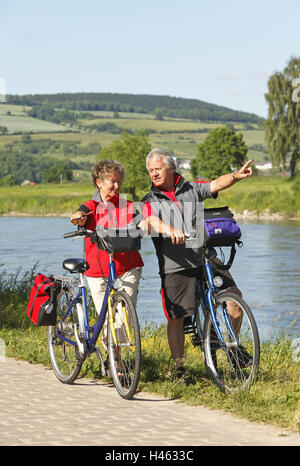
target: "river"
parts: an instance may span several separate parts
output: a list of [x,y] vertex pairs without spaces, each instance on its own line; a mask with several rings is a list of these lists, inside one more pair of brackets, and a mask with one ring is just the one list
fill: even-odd
[[[243,247],[237,250],[236,258],[231,270],[236,282],[255,315],[261,337],[277,334],[286,328],[290,335],[300,336],[300,222],[261,223],[244,221],[239,221],[242,232]],[[68,218],[0,217],[1,240],[0,245],[0,272],[15,273],[18,269],[21,273],[32,269],[38,261],[37,271],[44,273],[63,273],[62,262],[67,257],[82,257],[83,251],[82,240],[63,239],[63,233],[73,230]],[[141,253],[144,261],[143,276],[140,285],[138,299],[138,313],[141,323],[154,321],[157,325],[165,322],[159,292],[160,284],[157,261],[151,239],[143,239]]]

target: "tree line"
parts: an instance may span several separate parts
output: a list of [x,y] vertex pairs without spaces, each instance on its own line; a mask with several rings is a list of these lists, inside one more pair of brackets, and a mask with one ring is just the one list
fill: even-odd
[[52,107],[63,109],[67,111],[105,111],[156,114],[160,118],[166,117],[177,118],[181,118],[204,121],[233,122],[231,121],[258,124],[262,124],[263,118],[251,113],[233,110],[226,107],[211,104],[195,99],[187,99],[178,97],[149,95],[119,94],[115,93],[60,93],[56,94],[24,95],[23,96],[13,95],[7,95],[7,103],[34,107],[35,106],[48,105]]
[[[91,171],[91,164],[87,162],[81,162],[77,164],[68,160],[58,161],[53,157],[38,157],[29,150],[26,152],[26,145],[30,148],[34,147],[28,139],[26,143],[8,145],[0,154],[0,162],[3,176],[0,180],[0,184],[20,184],[26,179],[37,183],[44,182],[51,182],[58,183],[62,180],[73,181],[72,169],[80,168],[83,163],[85,169]],[[241,133],[237,133],[225,126],[210,131],[209,135],[203,143],[198,145],[198,154],[192,163],[192,173],[195,178],[204,177],[211,179],[241,166],[246,159],[247,149]],[[126,175],[123,187],[124,191],[128,193],[133,200],[138,200],[140,192],[149,187],[149,179],[145,164],[145,158],[151,147],[147,134],[144,130],[132,135],[125,130],[120,138],[98,152],[94,159],[116,159],[125,165]],[[55,148],[61,147],[57,141],[52,141]],[[44,141],[45,146],[48,141]]]
[[95,157],[101,152],[101,145],[95,142],[82,146],[79,141],[58,141],[51,139],[32,140],[31,135],[24,132],[20,142],[15,142],[5,145],[0,152],[0,162],[1,170],[0,185],[8,185],[21,184],[26,180],[36,183],[57,183],[62,180],[69,181],[73,181],[73,170],[81,170],[90,171],[92,164],[87,161],[74,162],[69,159],[71,156],[94,155]]

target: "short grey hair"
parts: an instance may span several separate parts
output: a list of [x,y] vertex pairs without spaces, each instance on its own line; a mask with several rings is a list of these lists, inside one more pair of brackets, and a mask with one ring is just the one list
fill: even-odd
[[166,164],[168,168],[173,168],[175,171],[176,167],[176,163],[173,155],[170,153],[159,148],[155,148],[150,151],[146,157],[146,169],[148,166],[148,162],[152,159],[162,159],[165,164]]

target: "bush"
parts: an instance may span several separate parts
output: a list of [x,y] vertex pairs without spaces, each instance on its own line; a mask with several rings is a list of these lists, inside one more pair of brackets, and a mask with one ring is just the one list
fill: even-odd
[[29,328],[30,322],[26,315],[27,304],[29,299],[30,290],[32,286],[33,277],[35,274],[35,265],[32,270],[23,273],[22,276],[20,270],[15,274],[4,271],[0,274],[0,328],[18,328],[20,329]]
[[11,174],[9,174],[0,179],[0,185],[3,186],[13,186],[17,184],[17,180],[15,176]]

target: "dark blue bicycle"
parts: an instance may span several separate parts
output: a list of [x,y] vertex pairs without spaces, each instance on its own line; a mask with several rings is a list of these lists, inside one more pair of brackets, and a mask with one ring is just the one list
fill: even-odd
[[[203,248],[203,258],[196,289],[197,303],[197,311],[195,315],[185,326],[185,333],[191,334],[193,344],[200,347],[208,373],[219,388],[225,392],[236,392],[250,387],[257,372],[260,356],[260,347],[259,336],[255,320],[249,307],[239,295],[226,290],[220,291],[223,280],[215,271],[213,265],[217,255],[214,248]],[[222,267],[218,261],[217,267]]]
[[[63,267],[73,275],[69,276],[57,275],[52,276],[56,286],[57,324],[48,328],[48,346],[50,358],[54,373],[61,382],[70,384],[78,377],[83,363],[90,354],[96,352],[101,364],[102,375],[106,376],[107,372],[98,344],[98,339],[103,328],[107,325],[107,343],[110,372],[115,386],[118,392],[123,398],[130,399],[135,394],[139,380],[141,361],[141,346],[139,325],[137,315],[131,299],[123,289],[122,279],[116,277],[113,249],[108,249],[110,259],[109,264],[109,274],[106,291],[101,311],[95,323],[90,322],[87,294],[83,275],[89,266],[84,259],[73,258],[63,261]],[[80,227],[77,231],[66,233],[64,237],[90,236],[97,240],[95,233]],[[107,244],[100,237],[101,249],[106,248]],[[122,238],[121,243],[126,246],[126,239]]]

